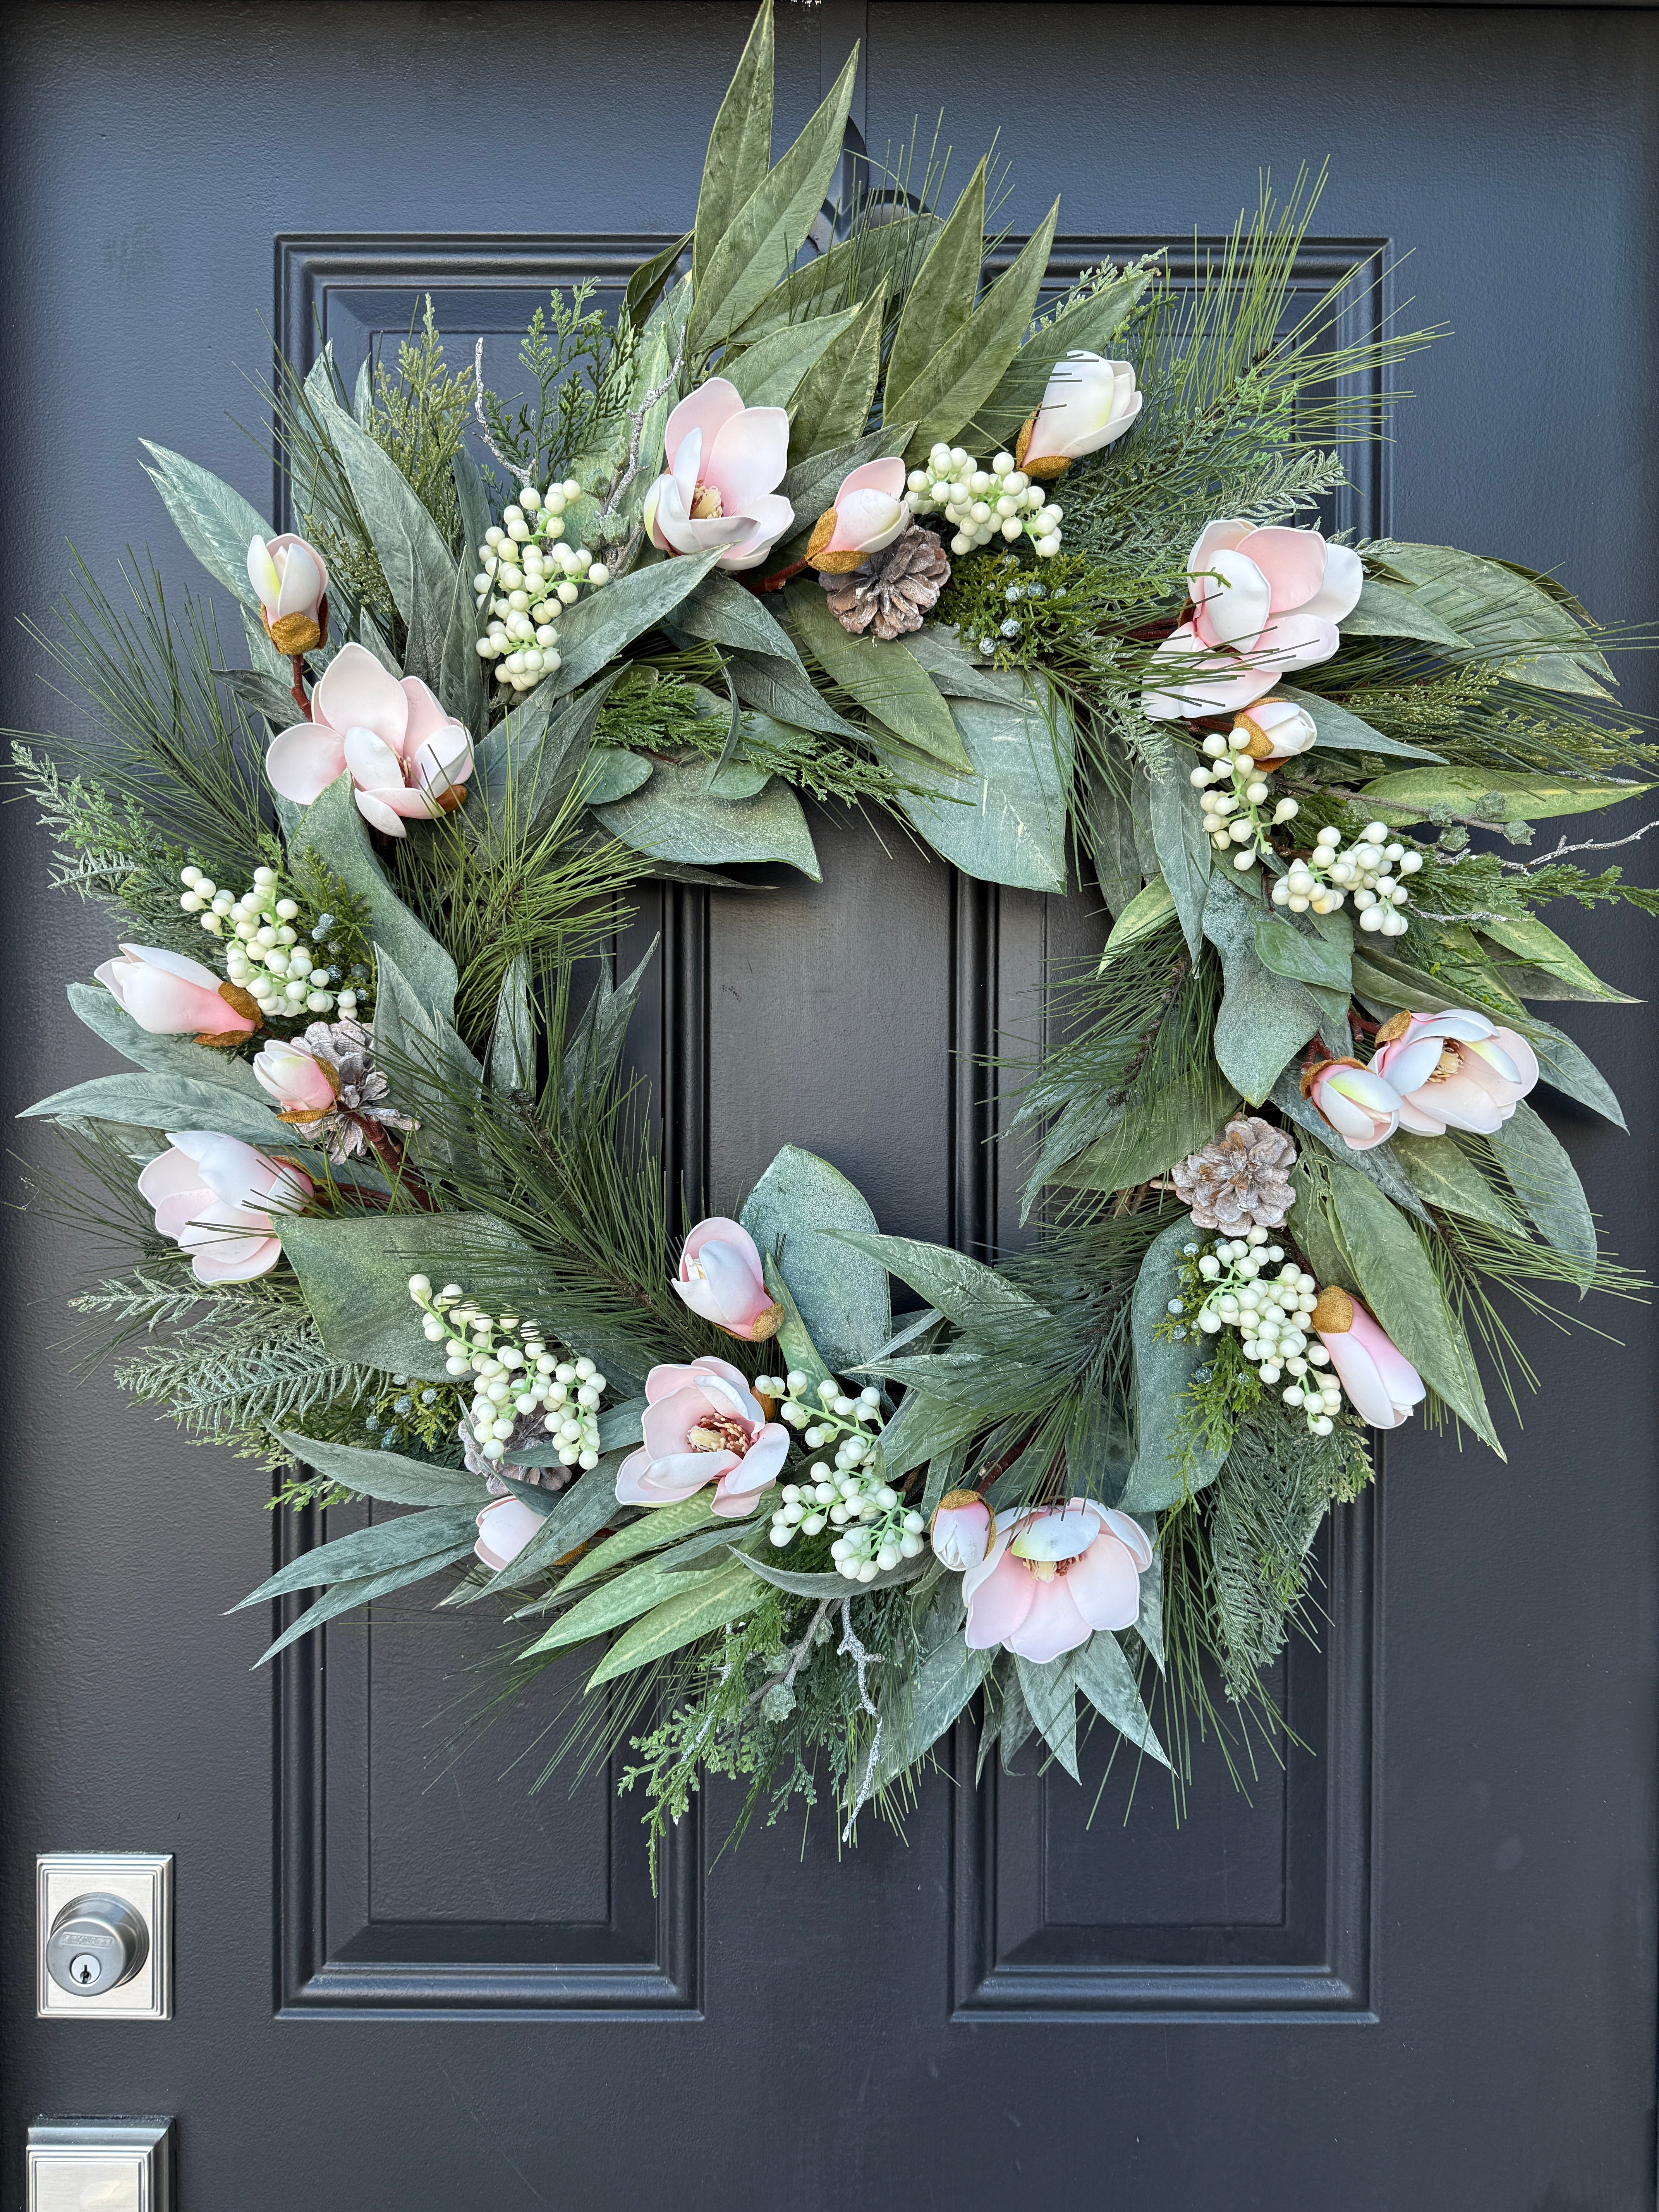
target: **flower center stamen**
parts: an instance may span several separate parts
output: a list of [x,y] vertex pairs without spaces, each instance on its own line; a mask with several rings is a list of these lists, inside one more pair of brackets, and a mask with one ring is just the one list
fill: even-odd
[[720,519],[723,514],[722,495],[717,488],[700,481],[695,489],[690,512],[693,520]]
[[711,1413],[704,1415],[687,1431],[686,1444],[694,1452],[732,1452],[739,1457],[745,1455],[749,1448],[750,1439],[743,1425],[732,1416]]

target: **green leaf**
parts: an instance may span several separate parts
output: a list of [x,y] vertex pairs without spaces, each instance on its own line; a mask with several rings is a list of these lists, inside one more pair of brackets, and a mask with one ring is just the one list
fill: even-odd
[[744,1204],[740,1221],[763,1252],[775,1254],[812,1342],[830,1370],[837,1373],[872,1356],[891,1332],[885,1267],[878,1258],[853,1255],[845,1249],[846,1235],[876,1231],[876,1218],[857,1188],[833,1165],[814,1154],[790,1144],[778,1152]]
[[712,1570],[708,1575],[695,1577],[677,1576],[672,1565],[659,1559],[651,1559],[630,1567],[580,1601],[518,1656],[522,1658],[574,1645],[639,1617],[668,1599],[689,1596],[725,1570]]
[[1375,636],[1406,638],[1460,647],[1466,643],[1460,633],[1449,626],[1419,594],[1367,576],[1357,605],[1338,624],[1343,638]]
[[1059,200],[965,325],[942,341],[912,382],[898,389],[890,364],[886,403],[888,411],[916,420],[907,456],[913,465],[924,459],[935,441],[953,440],[989,398],[1014,356],[1028,326],[1044,278],[1059,210]]
[[1627,1126],[1615,1094],[1601,1073],[1579,1047],[1560,1031],[1533,1015],[1521,1025],[1539,1060],[1543,1079],[1557,1090],[1589,1108],[1624,1130]]
[[1593,1263],[1598,1256],[1598,1242],[1593,1216],[1572,1160],[1547,1125],[1523,1100],[1516,1103],[1510,1116],[1487,1139],[1522,1207],[1548,1245],[1577,1259]]
[[419,1213],[333,1218],[298,1216],[279,1221],[285,1255],[299,1277],[309,1310],[329,1351],[337,1358],[423,1378],[447,1380],[445,1347],[423,1337],[421,1312],[409,1297],[408,1279],[420,1272],[438,1282],[468,1279],[468,1268],[488,1263],[494,1288],[506,1257],[522,1258],[524,1274],[506,1311],[533,1310],[540,1268],[535,1256],[514,1233],[491,1216],[477,1213]]
[[459,568],[467,580],[492,520],[489,495],[479,469],[470,451],[463,444],[452,457],[451,471],[461,517],[464,545]]
[[459,1507],[441,1507],[398,1516],[313,1548],[276,1573],[228,1610],[234,1612],[298,1589],[368,1577],[429,1559],[463,1542],[470,1548],[476,1535],[476,1503]]
[[[668,245],[635,270],[627,283],[623,306],[623,315],[635,331],[643,330],[686,247],[693,243],[693,234],[688,233]],[[769,122],[768,143],[762,167],[769,152]]]
[[1151,827],[1158,862],[1174,902],[1191,955],[1197,959],[1204,939],[1206,902],[1212,875],[1212,849],[1202,826],[1201,807],[1182,763],[1187,756],[1173,748],[1171,758],[1158,761],[1152,769],[1149,796]]
[[1632,1004],[1639,1002],[1601,981],[1566,942],[1534,915],[1483,919],[1478,934],[1532,969],[1538,981],[1555,988],[1529,988],[1500,957],[1496,963],[1518,996],[1534,998],[1559,998]]
[[[1304,930],[1276,912],[1258,911],[1255,919],[1254,937],[1255,952],[1262,965],[1280,977],[1340,992],[1346,1000],[1351,988],[1352,927],[1327,933],[1315,927]],[[1347,915],[1341,912],[1327,918],[1332,922],[1348,923]]]
[[1382,733],[1337,701],[1279,683],[1274,686],[1274,696],[1285,699],[1306,710],[1316,720],[1319,744],[1328,750],[1405,758],[1430,763],[1441,762],[1440,755]]
[[1114,1635],[1099,1630],[1073,1656],[1075,1683],[1098,1712],[1130,1742],[1167,1767],[1170,1763],[1158,1738],[1142,1700],[1133,1672]]
[[1399,1130],[1389,1143],[1389,1151],[1405,1172],[1416,1195],[1427,1206],[1512,1232],[1517,1227],[1516,1214],[1455,1141],[1446,1137],[1432,1138]]
[[732,648],[799,661],[794,641],[757,597],[722,570],[714,568],[674,611],[674,625],[696,638],[709,640]]
[[529,955],[520,952],[508,964],[501,985],[489,1048],[488,1066],[490,1087],[506,1097],[516,1091],[534,1091],[536,1086],[537,1036],[530,991]]
[[931,781],[935,796],[901,790],[898,803],[908,818],[942,857],[977,879],[1048,893],[1064,893],[1067,878],[1067,797],[1073,766],[1074,732],[1056,693],[1048,692],[1048,709],[1034,696],[1015,708],[963,698],[951,702],[951,715],[975,774],[975,779],[933,779],[930,771],[911,775],[913,782]]
[[[1101,893],[1109,913],[1120,916],[1143,888],[1145,875],[1135,834],[1134,805],[1096,763],[1083,763],[1074,806],[1079,833],[1092,863]],[[1150,790],[1143,783],[1146,794],[1150,819]]]
[[734,333],[776,284],[787,275],[823,199],[841,151],[859,58],[854,48],[834,86],[794,144],[726,219],[719,243],[709,252],[696,276],[690,329],[693,350],[702,354]]
[[353,1492],[383,1502],[416,1506],[453,1505],[470,1499],[472,1512],[488,1502],[489,1495],[482,1480],[467,1472],[437,1466],[392,1453],[328,1442],[284,1431],[279,1439],[295,1460]]
[[607,970],[602,968],[581,1017],[566,1043],[561,1066],[561,1088],[567,1103],[583,1097],[597,1097],[611,1082],[616,1072],[646,971],[655,955],[661,938],[656,937],[630,975],[621,984],[613,986]]
[[442,682],[445,641],[457,586],[457,566],[435,523],[411,485],[381,447],[343,410],[325,407],[325,427],[349,481],[352,493],[380,562],[391,593],[407,629],[406,669],[437,691]]
[[1057,1153],[1052,1139],[1024,1194],[1026,1211],[1039,1188],[1053,1182],[1068,1188],[1119,1191],[1162,1175],[1217,1134],[1237,1103],[1236,1087],[1212,1065],[1207,1063],[1200,1071],[1172,1079],[1161,1072],[1146,1086],[1136,1085],[1109,1131],[1069,1154]]
[[1213,1049],[1221,1069],[1249,1102],[1258,1104],[1267,1098],[1281,1072],[1320,1027],[1321,1010],[1304,985],[1275,974],[1262,964],[1256,950],[1255,925],[1267,915],[1259,902],[1237,890],[1224,875],[1212,878],[1204,907],[1204,932],[1220,954],[1224,981],[1224,999],[1216,1022]]
[[978,699],[993,705],[1018,705],[1024,696],[1019,680],[971,660],[952,633],[934,623],[927,623],[903,641],[906,649],[929,673],[940,692],[950,697]]
[[1285,1119],[1316,1138],[1322,1147],[1345,1165],[1365,1176],[1396,1203],[1425,1222],[1429,1218],[1408,1177],[1393,1156],[1393,1139],[1358,1152],[1349,1148],[1310,1102],[1302,1097],[1297,1071],[1288,1068],[1273,1086],[1271,1100]]
[[698,1576],[696,1584],[655,1606],[621,1637],[588,1680],[585,1688],[589,1693],[602,1684],[660,1658],[726,1625],[754,1608],[756,1599],[752,1581],[735,1560],[710,1576]]
[[881,1701],[884,1726],[881,1750],[866,1781],[871,1795],[880,1791],[921,1759],[951,1727],[988,1674],[995,1655],[968,1649],[957,1627],[928,1648],[901,1691],[886,1689]]
[[234,1088],[176,1075],[144,1071],[100,1077],[52,1096],[22,1110],[21,1118],[81,1118],[116,1122],[156,1130],[211,1130],[263,1147],[294,1148],[296,1139],[293,1128],[279,1121],[271,1104]]
[[910,288],[891,342],[883,410],[890,420],[910,411],[899,406],[900,394],[921,381],[937,351],[967,326],[977,298],[982,262],[987,160],[982,158],[958,198],[955,209],[932,244]]
[[730,655],[726,666],[743,703],[781,722],[850,741],[862,747],[869,743],[868,732],[837,714],[815,688],[793,657],[754,655],[738,652]]
[[451,1169],[472,1165],[477,1158],[455,1110],[453,1101],[469,1097],[483,1085],[483,1068],[447,1019],[428,1012],[389,954],[377,944],[377,986],[373,1030],[377,1060],[389,1075],[396,1097],[421,1126],[416,1155]]
[[368,935],[391,956],[425,1007],[447,1019],[453,1015],[457,978],[453,958],[427,931],[392,890],[370,843],[368,826],[355,805],[349,774],[343,774],[305,810],[298,832],[291,842],[291,856],[313,853],[363,907]]
[[713,1490],[707,1488],[672,1504],[647,1510],[583,1555],[560,1583],[559,1596],[622,1566],[647,1553],[662,1551],[684,1538],[708,1528],[715,1518],[712,1510]]
[[458,1540],[451,1547],[431,1557],[368,1577],[342,1582],[319,1599],[264,1651],[256,1665],[264,1666],[288,1647],[331,1619],[406,1587],[471,1555],[472,1541]]
[[1143,887],[1120,912],[1108,937],[1099,965],[1103,971],[1111,959],[1160,930],[1177,915],[1174,897],[1165,879],[1159,876]]
[[638,790],[653,774],[653,763],[626,750],[608,747],[591,752],[586,769],[583,793],[587,803],[595,808],[613,804]]
[[483,805],[466,823],[481,837],[529,853],[554,825],[586,769],[599,715],[618,672],[613,669],[556,711],[548,685],[538,686],[523,706],[510,712],[489,734],[478,753],[477,779]]
[[794,587],[784,597],[785,617],[799,642],[837,685],[851,694],[867,713],[926,758],[967,775],[973,766],[946,702],[933,679],[903,643],[853,635],[844,629],[815,583]]
[[1343,1244],[1352,1261],[1364,1302],[1398,1348],[1458,1416],[1499,1455],[1504,1456],[1495,1432],[1468,1337],[1448,1308],[1418,1234],[1409,1222],[1368,1179],[1336,1162],[1327,1168]]
[[467,564],[464,560],[457,569],[441,653],[437,692],[445,708],[465,726],[476,743],[485,732],[489,720],[488,688],[483,663],[475,647],[480,634],[480,612],[476,605]]
[[1073,1654],[1067,1654],[1054,1661],[1042,1664],[1016,1655],[1015,1664],[1022,1694],[1037,1729],[1057,1760],[1075,1782],[1079,1778],[1076,1752],[1076,1681]]
[[880,374],[880,348],[885,301],[885,287],[878,284],[866,301],[851,309],[846,327],[831,339],[805,374],[794,394],[789,452],[794,463],[857,436],[869,417]]
[[599,1465],[581,1474],[569,1488],[556,1494],[515,1485],[514,1492],[530,1503],[538,1498],[550,1501],[540,1527],[517,1557],[481,1586],[464,1593],[469,1603],[520,1586],[554,1568],[561,1559],[587,1540],[617,1512],[614,1486],[622,1453],[611,1453],[603,1457]]
[[962,1443],[986,1425],[983,1414],[973,1407],[929,1398],[921,1389],[908,1390],[896,1416],[882,1435],[884,1463],[890,1483]]
[[1047,1318],[1042,1308],[1018,1285],[987,1266],[952,1249],[907,1237],[842,1230],[830,1232],[874,1260],[914,1289],[959,1328],[970,1333],[977,1327],[1013,1324],[1027,1326]]
[[972,419],[980,447],[988,453],[1000,447],[1012,449],[1022,424],[1042,404],[1051,370],[1062,356],[1073,349],[1102,354],[1124,324],[1152,279],[1149,268],[1133,269],[1043,324],[1026,339],[999,380],[988,400],[976,409]]
[[144,465],[182,538],[209,574],[247,608],[257,611],[259,602],[247,574],[247,555],[253,537],[268,542],[271,532],[263,515],[230,486],[188,459],[147,440],[139,441],[156,465]]
[[697,761],[659,765],[647,783],[626,799],[595,809],[599,820],[619,841],[653,858],[706,866],[738,863],[785,862],[816,882],[823,878],[805,815],[795,793],[775,778],[755,798],[731,801],[706,790],[707,763]]
[[226,1051],[201,1047],[186,1036],[151,1034],[138,1025],[103,985],[70,983],[66,992],[72,1009],[82,1022],[125,1058],[153,1074],[223,1089],[252,1102],[268,1102],[248,1063]]
[[769,164],[772,133],[775,45],[772,0],[762,0],[739,62],[711,129],[701,182],[693,240],[693,278],[700,285],[714,252],[741,210],[766,178]]
[[1381,818],[1398,826],[1424,819],[1498,824],[1596,811],[1644,794],[1656,787],[1648,783],[1595,781],[1528,773],[1456,766],[1410,769],[1387,774],[1362,786],[1364,797]]
[[556,698],[575,690],[605,670],[628,646],[678,608],[717,564],[720,548],[697,554],[668,558],[637,568],[562,611],[559,625],[560,667],[540,685]]
[[1515,648],[1515,657],[1499,664],[1511,679],[1572,694],[1605,699],[1612,672],[1560,596],[1524,571],[1450,546],[1390,542],[1376,549],[1390,568],[1411,580],[1414,603],[1430,609],[1472,646],[1494,657],[1506,646]]
[[[831,343],[847,331],[861,311],[854,305],[781,326],[758,337],[730,361],[722,361],[720,374],[737,388],[746,406],[790,407],[800,384],[814,369]],[[853,425],[854,430],[862,428],[862,420]]]
[[737,1563],[750,1577],[801,1597],[846,1599],[862,1597],[918,1579],[930,1564],[926,1552],[872,1577],[869,1583],[855,1583],[836,1572],[797,1572],[776,1567],[771,1560],[741,1553],[734,1555]]
[[1120,1498],[1105,1501],[1131,1513],[1155,1512],[1178,1504],[1212,1481],[1219,1471],[1229,1446],[1206,1444],[1200,1432],[1182,1422],[1194,1370],[1206,1359],[1205,1340],[1195,1329],[1180,1342],[1155,1334],[1176,1292],[1185,1258],[1182,1247],[1195,1239],[1190,1219],[1185,1213],[1160,1233],[1148,1250],[1130,1301],[1130,1324],[1138,1434],[1135,1460]]

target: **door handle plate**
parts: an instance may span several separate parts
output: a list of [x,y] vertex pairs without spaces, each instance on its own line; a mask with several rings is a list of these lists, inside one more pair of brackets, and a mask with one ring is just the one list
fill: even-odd
[[[38,1856],[36,1953],[37,2018],[167,2021],[172,2017],[173,1855],[125,1853],[52,1853]],[[136,1940],[112,1966],[103,1959],[99,1917],[118,1929],[124,1911],[132,1917]],[[70,1928],[83,1924],[88,1932],[84,1959],[79,1944],[67,1960],[52,1952],[56,1974],[49,1963],[49,1946],[60,1921]],[[93,1909],[82,1922],[67,1911],[79,1901]]]
[[38,2119],[29,2128],[27,2153],[27,2212],[81,2212],[94,2205],[100,2212],[173,2212],[172,2165],[172,2122],[167,2119]]

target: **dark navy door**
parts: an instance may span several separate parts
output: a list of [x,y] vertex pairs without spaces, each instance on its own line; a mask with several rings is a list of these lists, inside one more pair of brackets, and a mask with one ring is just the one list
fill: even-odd
[[[1516,1323],[1547,1387],[1505,1464],[1409,1431],[1322,1553],[1326,1624],[1288,1654],[1277,1686],[1306,1749],[1230,1781],[1216,1744],[1199,1745],[1185,1819],[1150,1779],[973,1778],[970,1755],[928,1783],[908,1827],[840,1851],[830,1821],[758,1827],[720,1856],[728,1800],[684,1824],[653,1895],[635,1801],[564,1777],[531,1794],[546,1751],[532,1706],[448,1759],[491,1641],[409,1607],[325,1634],[256,1675],[266,1623],[222,1611],[268,1570],[274,1534],[258,1471],[197,1449],[70,1365],[64,1302],[100,1258],[30,1213],[5,1216],[4,1947],[3,2203],[21,2202],[22,2130],[36,2113],[177,2115],[181,2212],[492,2212],[635,2205],[905,2212],[1055,2204],[1215,2212],[1632,2212],[1654,2205],[1656,1567],[1653,1322],[1621,1313],[1622,1351]],[[46,612],[76,545],[108,588],[129,544],[199,585],[137,461],[140,435],[191,454],[267,504],[270,464],[228,416],[254,422],[271,332],[301,356],[325,334],[347,372],[428,292],[459,360],[480,335],[503,364],[538,294],[588,275],[605,291],[690,222],[705,134],[746,33],[750,0],[585,6],[20,4],[5,15],[3,720],[52,727],[67,714],[11,617]],[[779,134],[799,129],[856,37],[866,42],[856,114],[875,155],[938,112],[969,163],[994,130],[1012,176],[1000,219],[1018,235],[1061,192],[1060,270],[1150,241],[1224,236],[1259,180],[1334,164],[1297,279],[1310,294],[1361,257],[1411,258],[1349,313],[1456,326],[1410,374],[1419,396],[1362,471],[1364,530],[1488,550],[1553,572],[1610,622],[1655,613],[1652,264],[1659,26],[1644,9],[1115,6],[780,0]],[[1015,1235],[1012,1182],[986,1144],[1001,1112],[974,1059],[1030,1036],[1043,967],[1099,941],[1096,902],[994,890],[872,833],[824,825],[825,881],[759,897],[653,890],[640,928],[665,939],[635,1046],[660,1101],[672,1168],[726,1210],[786,1139],[835,1159],[895,1231],[994,1251]],[[34,1854],[106,1848],[176,1856],[177,2009],[167,2025],[35,2022],[30,2000]],[[61,994],[108,951],[101,916],[46,891],[44,843],[17,805],[3,813],[6,1087],[12,1107],[102,1069]],[[1571,1006],[1561,1018],[1621,1080],[1637,1141],[1563,1111],[1557,1123],[1629,1263],[1654,1261],[1655,1024],[1644,1009]],[[1597,969],[1652,996],[1637,933],[1598,913],[1575,933]]]

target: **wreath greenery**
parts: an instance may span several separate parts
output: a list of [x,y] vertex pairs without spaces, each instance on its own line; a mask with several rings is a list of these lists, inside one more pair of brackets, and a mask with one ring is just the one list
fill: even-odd
[[[1260,1683],[1304,1602],[1317,1529],[1372,1479],[1365,1431],[1421,1413],[1500,1448],[1482,1376],[1528,1380],[1500,1302],[1637,1286],[1604,1256],[1571,1160],[1526,1097],[1538,1079],[1618,1122],[1612,1090],[1538,1002],[1619,998],[1537,915],[1552,902],[1655,903],[1581,840],[1522,858],[1537,820],[1601,809],[1644,788],[1654,750],[1613,702],[1607,634],[1553,579],[1449,547],[1328,539],[1306,519],[1379,426],[1380,374],[1434,333],[1341,341],[1336,289],[1299,319],[1286,307],[1314,194],[1262,206],[1186,288],[1155,257],[1043,294],[1055,215],[987,283],[988,161],[944,209],[934,167],[840,207],[828,250],[802,258],[842,149],[854,65],[774,165],[770,0],[765,0],[713,131],[693,230],[635,273],[618,317],[556,293],[525,339],[527,402],[449,366],[429,309],[394,363],[278,365],[269,424],[299,532],[279,535],[227,483],[155,446],[149,472],[191,552],[240,605],[249,665],[227,670],[211,613],[135,571],[118,609],[87,574],[47,650],[100,714],[97,744],[34,738],[14,756],[58,847],[57,880],[112,913],[125,950],[69,998],[127,1066],[42,1102],[80,1162],[47,1195],[121,1241],[126,1258],[74,1302],[119,1350],[118,1379],[190,1432],[281,1469],[280,1504],[409,1508],[313,1547],[243,1601],[320,1591],[270,1648],[429,1577],[504,1620],[506,1688],[547,1697],[547,1670],[579,1653],[566,1748],[592,1760],[632,1741],[654,1838],[711,1771],[746,1778],[748,1814],[830,1790],[845,1830],[872,1800],[890,1807],[975,1698],[981,1759],[1031,1739],[1075,1777],[1079,1711],[1182,1774],[1189,1718],[1277,1724]],[[740,1208],[679,1234],[621,1048],[642,973],[577,988],[647,874],[728,889],[755,862],[819,871],[799,795],[882,815],[969,875],[1051,892],[1090,868],[1115,921],[1097,970],[1061,981],[1063,1042],[1025,1072],[1032,1243],[999,1267],[891,1235],[833,1166],[787,1146]],[[890,1278],[922,1302],[895,1319]]]

